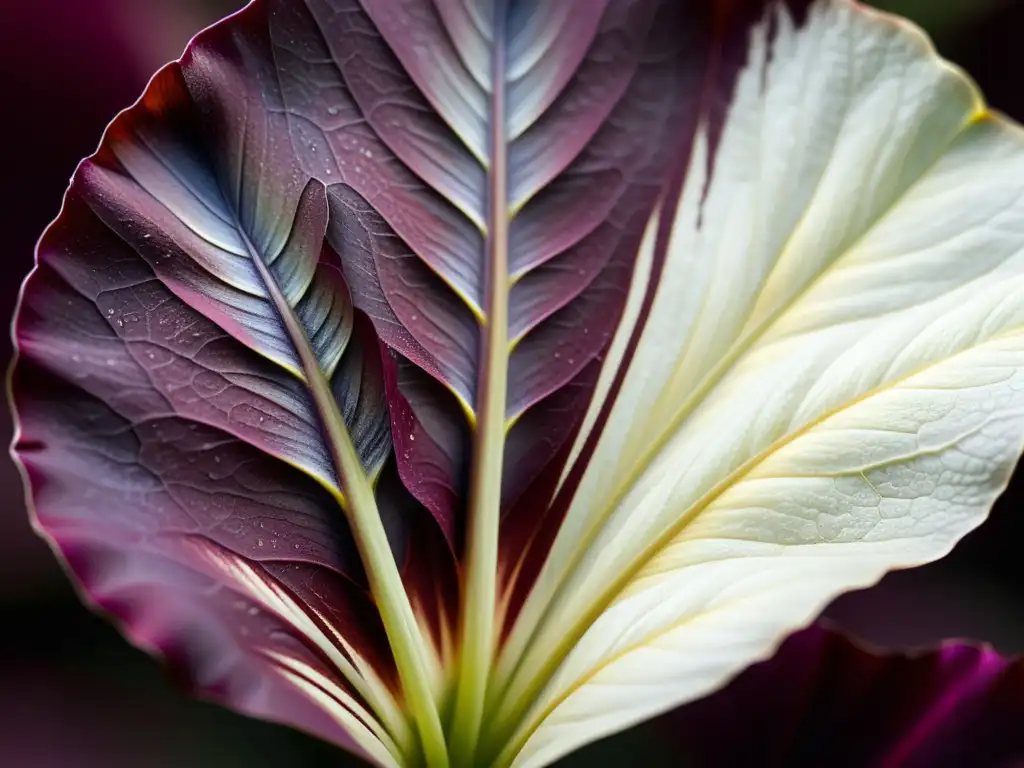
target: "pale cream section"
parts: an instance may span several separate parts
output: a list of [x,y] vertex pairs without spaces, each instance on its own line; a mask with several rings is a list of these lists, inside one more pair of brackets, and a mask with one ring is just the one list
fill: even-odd
[[[1024,436],[1024,134],[987,115],[967,78],[938,59],[918,30],[844,0],[820,0],[800,30],[780,11],[774,48],[767,56],[768,22],[754,31],[748,66],[740,78],[704,199],[707,140],[702,135],[675,223],[669,257],[648,324],[607,427],[547,564],[502,663],[512,683],[500,714],[512,712],[518,695],[532,706],[504,758],[525,766],[544,765],[573,748],[711,691],[754,660],[768,655],[786,633],[806,623],[837,593],[873,582],[888,570],[935,560],[984,519],[1021,453]],[[550,674],[551,660],[571,651],[538,698],[528,694]]]

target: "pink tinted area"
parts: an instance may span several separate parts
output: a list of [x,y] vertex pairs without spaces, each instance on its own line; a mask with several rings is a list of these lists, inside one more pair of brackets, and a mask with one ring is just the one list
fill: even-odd
[[954,642],[932,652],[882,655],[866,650],[834,631],[817,625],[789,638],[772,659],[751,667],[720,692],[667,715],[650,727],[696,766],[806,766],[902,768],[1000,768],[1024,764],[1024,661],[1010,661],[988,648]]
[[[1000,678],[1007,670],[1007,664],[995,650],[964,645],[946,646],[938,652],[935,663],[938,673],[945,680],[948,676],[949,682],[925,709],[914,724],[885,755],[882,765],[893,768],[910,764],[921,764],[921,755],[928,755],[939,760],[936,748],[941,746],[945,752],[945,742],[950,737],[942,732],[949,726],[956,726],[956,722],[971,717],[977,719],[978,713],[964,713],[965,706],[976,710],[985,709],[986,697],[994,690],[998,690],[1001,682]],[[988,714],[989,727],[1004,717],[1007,711],[1015,711],[1019,719],[1024,703]],[[1015,684],[1011,682],[1011,688],[1016,691],[1018,700],[1024,692],[1024,678],[1018,669]],[[1020,747],[1014,746],[1011,751],[1020,752]]]

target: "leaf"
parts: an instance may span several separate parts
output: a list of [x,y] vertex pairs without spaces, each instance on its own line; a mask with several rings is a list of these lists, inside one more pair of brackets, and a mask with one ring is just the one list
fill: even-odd
[[[990,648],[949,641],[936,650],[886,654],[860,647],[833,630],[815,626],[788,638],[771,660],[756,664],[715,695],[665,715],[647,733],[659,735],[679,753],[695,757],[694,765],[835,766],[991,766],[1010,765],[1024,753],[1018,725],[1023,710],[1024,667],[1020,660],[1006,659]],[[727,733],[744,733],[743,739],[722,738]]]
[[938,61],[920,33],[892,19],[842,2],[818,2],[803,16],[774,3],[748,32],[750,49],[720,125],[706,117],[677,209],[665,212],[671,231],[653,300],[622,386],[578,482],[547,559],[514,625],[497,673],[505,688],[495,702],[498,764],[543,765],[576,746],[712,691],[754,659],[767,655],[780,636],[810,620],[836,593],[872,583],[888,570],[936,560],[983,520],[1022,451],[1023,267],[1021,231],[1023,150],[1021,131],[987,114],[964,76]]
[[[243,710],[295,723],[384,764],[541,765],[588,741],[712,691],[813,616],[832,596],[898,568],[938,558],[984,517],[1024,446],[1021,418],[1021,135],[988,113],[964,76],[940,62],[917,31],[846,0],[600,0],[590,3],[418,0],[259,0],[195,39],[180,62],[165,68],[77,172],[61,215],[43,237],[16,322],[19,356],[12,387],[21,428],[15,450],[26,471],[40,529],[51,537],[89,593],[123,618],[129,635],[166,654],[187,644],[183,661],[200,688]],[[268,618],[256,627],[230,617],[235,598]],[[168,632],[147,635],[154,605],[166,605]]]

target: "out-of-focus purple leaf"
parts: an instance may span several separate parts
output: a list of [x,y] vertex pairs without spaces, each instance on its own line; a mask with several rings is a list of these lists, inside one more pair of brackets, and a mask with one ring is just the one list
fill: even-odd
[[789,637],[773,658],[749,668],[724,689],[702,701],[684,707],[654,722],[651,728],[697,766],[743,765],[774,766],[876,766],[880,768],[1006,768],[1024,763],[1024,661],[1007,660],[991,648],[951,642],[928,652],[882,654],[859,646],[832,629],[815,626]]

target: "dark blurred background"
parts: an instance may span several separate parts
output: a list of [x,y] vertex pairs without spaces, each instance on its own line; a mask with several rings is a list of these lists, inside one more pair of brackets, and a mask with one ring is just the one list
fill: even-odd
[[[111,627],[81,606],[53,556],[28,526],[18,474],[5,455],[0,466],[0,768],[310,768],[353,764],[340,753],[290,730],[245,719],[185,696],[166,679],[157,663],[130,647]],[[243,4],[238,0],[0,0],[0,123],[3,195],[0,217],[7,255],[0,268],[0,317],[10,316],[20,282],[31,266],[34,242],[59,209],[62,193],[78,159],[92,152],[106,123],[140,94],[150,75],[163,63],[177,57],[192,34]],[[1024,472],[1020,472],[988,523],[940,564],[890,576],[873,589],[840,598],[827,613],[842,626],[876,642],[918,645],[953,636],[987,640],[1006,653],[1024,653],[1024,514]],[[931,33],[940,51],[972,74],[996,108],[1024,121],[1024,0],[879,0],[876,4],[914,19]],[[659,750],[626,735],[589,749],[566,763],[581,765],[656,764]],[[5,410],[0,418],[0,443],[9,443],[10,423]],[[10,343],[5,336],[0,344],[3,365],[10,357]]]

